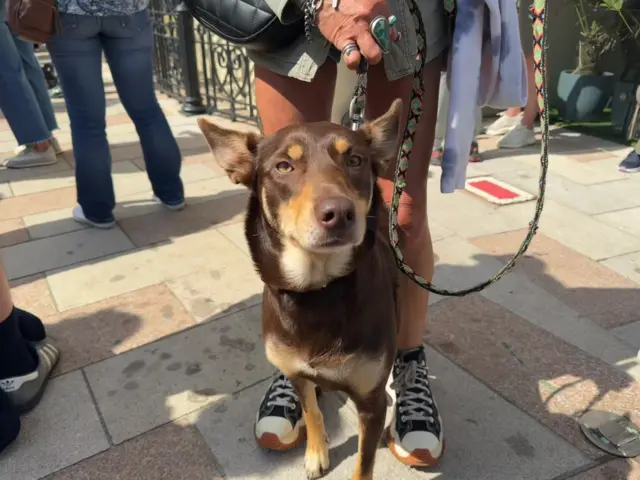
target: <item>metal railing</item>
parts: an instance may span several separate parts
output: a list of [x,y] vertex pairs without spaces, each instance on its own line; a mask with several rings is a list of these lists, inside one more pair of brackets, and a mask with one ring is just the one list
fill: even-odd
[[154,36],[155,78],[157,88],[164,93],[180,100],[183,104],[182,109],[185,114],[213,113],[228,117],[235,121],[239,119],[257,121],[257,110],[255,104],[253,65],[243,49],[222,40],[195,22],[182,0],[151,0],[150,9],[152,15]]

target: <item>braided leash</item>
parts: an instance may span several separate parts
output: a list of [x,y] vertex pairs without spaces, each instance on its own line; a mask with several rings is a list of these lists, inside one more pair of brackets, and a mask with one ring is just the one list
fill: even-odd
[[[425,65],[426,39],[424,24],[416,0],[410,0],[410,10],[415,23],[418,42],[415,73],[409,113],[395,171],[394,188],[390,212],[389,237],[395,255],[398,268],[415,283],[428,291],[444,296],[463,296],[480,291],[499,280],[516,262],[526,251],[537,232],[538,224],[543,208],[548,166],[548,103],[546,95],[546,21],[545,16],[546,0],[534,0],[531,10],[533,21],[535,76],[538,103],[542,126],[542,145],[540,161],[541,170],[539,184],[539,188],[533,220],[529,224],[529,229],[519,249],[511,260],[493,276],[487,280],[470,288],[454,291],[438,288],[416,273],[414,269],[405,263],[400,246],[398,216],[399,200],[406,187],[406,176],[418,123],[422,114],[424,91],[423,70]],[[366,72],[360,72],[350,109],[353,129],[362,123],[366,96]],[[455,8],[453,0],[445,0],[445,7],[451,14]]]

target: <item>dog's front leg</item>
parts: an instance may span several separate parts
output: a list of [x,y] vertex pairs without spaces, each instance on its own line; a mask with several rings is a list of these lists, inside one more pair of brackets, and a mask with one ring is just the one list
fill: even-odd
[[292,378],[291,380],[300,398],[307,432],[307,444],[305,458],[305,470],[308,479],[315,479],[321,477],[326,473],[330,465],[328,444],[323,415],[319,408],[317,400],[316,388],[314,383],[301,378]]
[[384,428],[386,412],[386,394],[384,386],[375,390],[364,400],[355,401],[359,416],[360,430],[359,435],[358,456],[356,466],[356,470],[351,480],[372,480],[376,453]]

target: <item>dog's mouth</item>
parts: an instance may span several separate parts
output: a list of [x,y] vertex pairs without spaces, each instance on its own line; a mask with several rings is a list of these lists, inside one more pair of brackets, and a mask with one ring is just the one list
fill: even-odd
[[307,251],[315,253],[334,253],[357,247],[362,241],[362,236],[358,234],[358,229],[354,227],[344,231],[339,234],[333,234],[321,228],[313,228],[307,231],[305,235],[299,236],[292,236],[288,239],[300,248]]
[[344,249],[346,247],[353,247],[358,246],[353,237],[356,235],[347,235],[349,236],[334,237],[330,237],[320,241],[314,243],[309,245],[309,249],[316,251],[322,251],[327,252]]

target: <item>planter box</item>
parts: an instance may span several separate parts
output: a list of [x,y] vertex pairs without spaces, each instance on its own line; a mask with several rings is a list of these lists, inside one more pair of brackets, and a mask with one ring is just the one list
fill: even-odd
[[606,72],[599,76],[583,75],[575,74],[570,71],[566,70],[561,72],[557,88],[557,93],[560,101],[558,107],[560,114],[564,120],[573,122],[580,121],[588,121],[598,117],[609,102],[612,96],[615,79],[612,73]]

